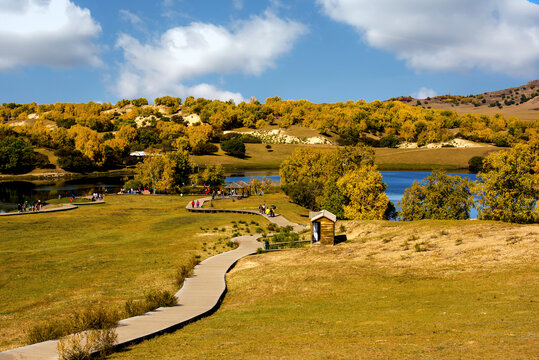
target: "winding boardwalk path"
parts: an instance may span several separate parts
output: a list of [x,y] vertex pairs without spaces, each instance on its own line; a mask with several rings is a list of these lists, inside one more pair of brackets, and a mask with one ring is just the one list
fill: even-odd
[[104,199],[91,202],[78,202],[61,204],[60,206],[56,207],[50,207],[47,205],[42,208],[42,210],[36,211],[16,212],[0,213],[0,216],[19,216],[24,215],[39,214],[57,212],[72,210],[76,209],[80,206],[91,205],[103,204],[105,203]]
[[[116,328],[118,336],[118,342],[117,346],[121,347],[170,331],[180,328],[189,323],[210,314],[217,309],[226,292],[225,275],[238,260],[248,255],[256,253],[262,244],[256,240],[262,235],[246,235],[233,238],[239,245],[236,249],[216,255],[205,260],[195,267],[193,276],[185,280],[183,287],[176,294],[178,301],[178,306],[160,308],[142,315],[121,320]],[[0,360],[30,359],[34,360],[58,359],[57,340],[43,342],[6,351],[0,353]],[[251,210],[238,211],[240,210],[212,209],[213,210],[260,215],[281,226],[291,225],[296,229],[305,229],[299,224],[291,223],[282,216],[268,217]],[[200,208],[192,208],[190,202],[185,209],[194,212],[207,212]],[[197,199],[202,203],[212,198]]]

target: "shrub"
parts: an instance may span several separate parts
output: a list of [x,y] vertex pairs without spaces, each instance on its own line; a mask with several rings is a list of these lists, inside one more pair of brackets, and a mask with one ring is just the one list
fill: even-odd
[[228,154],[234,156],[241,157],[245,155],[245,151],[246,151],[245,145],[242,141],[233,139],[229,140],[228,140],[221,143],[221,149]]
[[118,323],[120,317],[117,311],[100,306],[96,306],[77,312],[73,314],[71,323],[74,331],[81,331],[89,329],[105,329],[113,327]]
[[106,329],[104,330],[92,330],[84,333],[80,333],[67,336],[60,339],[57,348],[60,358],[64,360],[84,360],[93,358],[96,353],[102,358],[111,352],[117,341],[117,335],[114,329]]
[[262,143],[262,140],[258,137],[255,136],[251,134],[244,134],[240,136],[239,140],[244,143]]
[[211,143],[199,143],[192,149],[192,153],[195,155],[201,155],[210,154],[214,153],[218,151],[218,147],[215,145]]
[[95,306],[81,311],[75,312],[68,318],[59,320],[51,320],[35,326],[28,332],[27,338],[30,343],[36,343],[49,340],[56,339],[69,334],[84,331],[91,329],[95,330],[111,328],[117,325],[120,317],[119,313],[115,310],[105,308],[101,306]]
[[145,302],[148,309],[152,310],[156,309],[160,307],[169,307],[177,305],[177,300],[176,296],[168,291],[164,290],[153,290],[146,294]]
[[144,302],[139,301],[127,300],[124,307],[126,313],[128,317],[132,317],[141,315],[147,312],[147,308]]
[[480,156],[473,156],[468,162],[468,167],[469,171],[473,173],[477,173],[481,171],[483,166],[484,157]]
[[394,148],[399,144],[399,140],[397,137],[391,136],[385,136],[380,139],[380,141],[379,146],[382,147]]
[[65,321],[52,320],[41,324],[36,325],[30,329],[27,335],[27,340],[30,344],[37,343],[49,340],[56,339],[69,333],[70,328],[68,323]]

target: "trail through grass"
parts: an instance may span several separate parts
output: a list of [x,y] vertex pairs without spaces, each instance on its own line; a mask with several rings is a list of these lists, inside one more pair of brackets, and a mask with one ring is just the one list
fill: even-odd
[[[249,220],[253,216],[233,214],[214,214],[210,217],[199,214],[188,213],[185,209],[188,197],[127,195],[105,197],[106,204],[85,206],[69,212],[0,218],[1,237],[0,250],[0,350],[26,344],[25,335],[31,327],[46,320],[64,317],[74,310],[80,310],[98,302],[106,306],[122,308],[125,301],[131,299],[142,299],[151,289],[161,289],[175,292],[174,278],[178,267],[191,260],[194,255],[200,255],[202,259],[230,249],[227,243],[233,233],[232,220]],[[263,218],[255,219],[265,224]]]

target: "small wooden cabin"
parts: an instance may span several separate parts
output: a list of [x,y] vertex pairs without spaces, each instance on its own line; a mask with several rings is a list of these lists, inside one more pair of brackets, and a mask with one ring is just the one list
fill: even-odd
[[319,212],[310,212],[309,216],[311,223],[311,241],[314,245],[316,243],[324,245],[335,245],[335,231],[336,215],[326,210],[323,210]]

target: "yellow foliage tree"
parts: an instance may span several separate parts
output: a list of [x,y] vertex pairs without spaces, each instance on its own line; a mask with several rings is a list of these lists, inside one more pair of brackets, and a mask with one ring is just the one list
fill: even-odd
[[191,126],[187,128],[187,132],[191,148],[195,148],[199,144],[208,142],[212,138],[213,134],[213,127],[207,124],[203,124],[198,126]]
[[337,181],[337,185],[345,197],[349,199],[349,204],[344,206],[344,215],[346,218],[359,220],[384,219],[385,212],[389,203],[389,199],[385,193],[386,185],[382,180],[381,174],[374,165],[366,165],[354,169],[348,172]]

